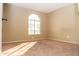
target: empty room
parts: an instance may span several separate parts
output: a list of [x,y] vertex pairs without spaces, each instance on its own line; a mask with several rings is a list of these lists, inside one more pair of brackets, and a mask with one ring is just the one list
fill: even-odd
[[75,3],[3,3],[2,10],[3,11],[2,16],[2,51],[1,55],[6,56],[79,56],[79,4]]

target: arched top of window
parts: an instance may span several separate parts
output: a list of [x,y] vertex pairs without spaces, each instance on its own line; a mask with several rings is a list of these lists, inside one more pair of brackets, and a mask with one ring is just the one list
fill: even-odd
[[29,20],[40,20],[38,16],[39,15],[33,14],[32,13],[29,17]]

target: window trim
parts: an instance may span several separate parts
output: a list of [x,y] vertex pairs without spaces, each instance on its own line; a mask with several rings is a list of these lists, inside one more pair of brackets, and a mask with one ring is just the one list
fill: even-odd
[[[40,35],[41,33],[41,24],[39,24],[39,30],[35,30],[36,26],[35,27],[35,22],[37,22],[41,23],[41,21],[38,15],[36,14],[33,14],[29,15],[28,19],[28,35]],[[35,21],[34,22],[34,31],[33,29],[34,33],[30,34],[32,33],[29,33],[29,31],[31,31],[29,28],[29,21]],[[39,20],[34,20],[32,19],[30,20],[30,16],[34,15],[36,16],[34,17],[38,17]],[[38,28],[38,27],[37,26],[37,28]],[[36,33],[36,31],[37,31],[37,32]]]

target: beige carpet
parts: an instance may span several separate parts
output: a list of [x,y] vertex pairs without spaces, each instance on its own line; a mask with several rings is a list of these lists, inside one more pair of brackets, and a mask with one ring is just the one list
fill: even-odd
[[21,55],[22,56],[79,56],[79,45],[77,44],[68,43],[56,41],[54,40],[40,40],[42,41],[28,42],[17,43],[3,44],[2,49],[3,53],[2,51],[2,55],[13,56],[11,55],[15,56],[17,55],[17,56]]

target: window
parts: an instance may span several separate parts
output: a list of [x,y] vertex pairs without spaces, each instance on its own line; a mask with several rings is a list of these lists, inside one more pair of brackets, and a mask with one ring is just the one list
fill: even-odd
[[32,35],[36,34],[40,34],[40,20],[38,16],[34,14],[31,14],[28,19],[28,34]]

